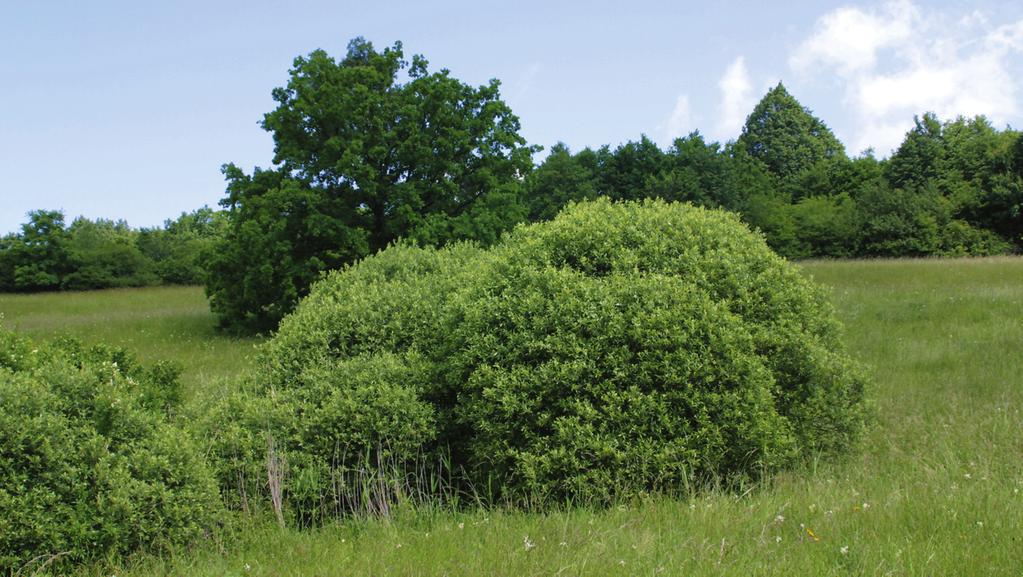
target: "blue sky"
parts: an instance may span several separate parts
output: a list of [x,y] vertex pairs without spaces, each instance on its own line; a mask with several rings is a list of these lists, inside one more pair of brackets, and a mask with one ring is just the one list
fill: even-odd
[[320,47],[340,56],[351,37],[362,35],[380,47],[401,39],[408,54],[419,53],[465,82],[480,84],[497,77],[505,99],[520,118],[527,141],[547,147],[562,140],[575,149],[635,139],[644,133],[663,145],[695,129],[718,141],[735,138],[747,113],[767,88],[780,80],[833,129],[852,154],[871,146],[884,157],[912,124],[913,115],[932,110],[943,116],[985,114],[998,126],[1023,126],[1023,3],[985,1],[778,2],[446,2],[424,3],[295,1],[291,2],[37,2],[6,0],[0,8],[0,233],[16,230],[31,209],[63,209],[69,221],[79,215],[127,220],[132,226],[151,226],[204,205],[215,206],[225,189],[219,166],[230,161],[247,168],[270,165],[272,141],[257,123],[273,106],[270,90],[285,83],[292,58]]

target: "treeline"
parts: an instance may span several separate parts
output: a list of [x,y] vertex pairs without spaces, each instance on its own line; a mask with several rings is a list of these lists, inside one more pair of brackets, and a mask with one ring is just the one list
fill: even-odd
[[166,220],[163,227],[134,229],[122,220],[76,218],[70,225],[66,225],[64,215],[61,211],[41,210],[30,212],[19,233],[13,233],[0,238],[0,291],[25,292],[52,290],[74,290],[166,284],[203,284],[205,277],[201,256],[224,225],[226,215],[205,207],[171,220]]
[[604,196],[616,199],[660,198],[737,211],[747,223],[763,232],[772,248],[789,258],[954,255],[982,255],[1018,251],[1023,243],[1023,140],[1017,130],[997,130],[983,117],[942,122],[931,113],[920,118],[890,159],[878,160],[871,152],[851,159],[829,129],[800,104],[779,84],[766,95],[749,117],[740,138],[723,146],[706,140],[697,132],[676,140],[666,152],[646,137],[612,148],[608,146],[573,153],[561,143],[528,178],[525,192],[531,221],[552,218],[567,202]]
[[851,158],[829,128],[778,84],[753,108],[738,139],[721,145],[693,133],[664,150],[646,137],[622,145],[574,152],[558,143],[538,166],[529,160],[538,149],[519,135],[519,120],[501,99],[496,81],[478,88],[464,84],[445,71],[431,72],[421,55],[406,61],[400,42],[380,52],[362,38],[353,39],[344,58],[336,60],[321,50],[296,59],[287,85],[272,91],[278,107],[264,116],[263,127],[274,137],[274,167],[247,173],[233,165],[226,166],[227,196],[221,203],[231,217],[212,254],[207,289],[212,309],[224,326],[260,331],[273,330],[324,271],[343,267],[403,239],[429,246],[467,240],[489,246],[518,223],[549,220],[571,202],[603,197],[619,200],[658,198],[735,211],[777,251],[788,258],[951,255],[982,255],[1018,251],[1023,243],[1023,142],[1018,131],[996,129],[983,117],[942,122],[930,113],[918,119],[897,151],[888,159],[877,159],[871,152]]
[[222,214],[204,209],[159,229],[134,231],[121,222],[77,220],[65,229],[60,213],[34,212],[21,234],[0,239],[0,291],[205,282],[211,307],[223,326],[260,331],[273,330],[324,271],[343,268],[402,239],[433,247],[466,240],[489,246],[518,223],[549,220],[570,202],[606,197],[616,200],[665,199],[738,212],[746,223],[763,233],[772,249],[789,258],[984,255],[1020,251],[1023,244],[1023,140],[1017,130],[995,128],[983,116],[942,121],[930,113],[918,119],[892,157],[878,160],[871,151],[852,158],[828,127],[778,84],[754,107],[737,139],[724,144],[706,141],[697,131],[676,141],[665,151],[645,136],[636,141],[575,152],[558,143],[538,166],[531,159],[539,149],[521,137],[519,120],[501,98],[498,80],[476,88],[461,82],[444,69],[432,72],[422,55],[406,59],[400,42],[379,52],[366,40],[356,37],[341,60],[319,50],[295,60],[287,85],[272,91],[277,106],[261,122],[274,139],[273,166],[248,173],[230,163],[223,168],[228,184]]

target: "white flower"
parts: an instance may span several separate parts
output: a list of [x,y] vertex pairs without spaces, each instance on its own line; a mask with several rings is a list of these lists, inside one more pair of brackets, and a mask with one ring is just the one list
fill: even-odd
[[785,517],[782,515],[780,514],[775,517],[775,522],[778,523],[782,523],[785,521]]
[[868,502],[864,502],[862,505],[862,509],[864,509],[865,510],[870,508],[870,504]]
[[777,535],[775,540],[777,544],[778,543],[782,542],[782,537]]
[[245,571],[250,571],[251,569],[251,567],[247,562],[244,566]]
[[529,539],[528,535],[526,536],[525,536],[523,541],[524,543],[525,550],[529,551],[530,550],[534,548],[536,546],[534,542]]
[[842,546],[840,549],[840,553],[843,555],[847,555],[849,551],[849,547],[846,545],[847,546]]
[[464,529],[464,522],[460,522],[458,525],[459,530],[460,529]]
[[964,476],[965,479],[971,479],[972,477],[973,476],[969,473],[965,473]]

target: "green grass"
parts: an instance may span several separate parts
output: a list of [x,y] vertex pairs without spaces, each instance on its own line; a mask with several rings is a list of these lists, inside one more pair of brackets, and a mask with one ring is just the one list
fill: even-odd
[[37,340],[48,340],[58,336],[73,336],[88,344],[101,343],[126,347],[143,361],[172,360],[181,363],[184,369],[181,379],[187,393],[193,396],[220,391],[225,379],[245,373],[251,366],[254,346],[259,340],[231,338],[218,333],[201,287],[155,287],[100,290],[96,291],[30,294],[0,294],[0,312],[2,325]]
[[[999,258],[964,260],[809,262],[799,266],[832,290],[834,303],[846,324],[846,343],[873,375],[876,420],[860,451],[838,463],[814,463],[775,477],[744,494],[707,490],[686,499],[654,498],[600,511],[576,510],[540,515],[510,511],[406,511],[389,520],[355,520],[315,531],[282,530],[269,523],[254,521],[237,538],[160,558],[142,557],[119,567],[92,567],[90,573],[123,575],[721,575],[1023,575],[1023,258]],[[0,298],[0,308],[14,325],[40,337],[71,327],[83,336],[134,346],[148,356],[189,360],[192,375],[223,375],[246,370],[251,343],[217,337],[194,289],[147,290]]]

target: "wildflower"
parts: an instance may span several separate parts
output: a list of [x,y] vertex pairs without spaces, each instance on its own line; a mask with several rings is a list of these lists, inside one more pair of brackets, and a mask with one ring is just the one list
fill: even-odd
[[964,476],[965,479],[971,479],[972,477],[970,473],[965,473]]
[[460,529],[464,529],[464,522],[460,522],[458,525],[459,530]]
[[870,504],[868,502],[864,502],[862,505],[862,509],[865,510],[869,509],[870,508]]
[[566,547],[568,546],[567,542],[563,541],[559,543],[559,546]]
[[620,566],[624,566],[625,565],[625,561],[623,560],[619,560],[619,564]]
[[977,526],[982,528],[984,525],[985,524],[981,521],[977,521]]
[[820,541],[819,537],[809,528],[806,528],[806,532],[811,539],[815,542],[816,542]]
[[250,571],[251,569],[251,567],[247,562],[244,566],[244,570],[246,571]]
[[780,514],[775,517],[775,522],[781,524],[779,523],[783,523],[785,521],[785,517],[782,515]]
[[776,543],[781,543],[782,541],[782,537],[777,535],[775,539]]
[[399,542],[396,546],[396,548],[402,548],[402,544],[400,543]]
[[840,547],[840,553],[843,555],[847,555],[849,551],[849,547],[847,545]]
[[532,549],[536,546],[534,542],[529,539],[528,535],[524,537],[524,541],[523,539],[525,551],[528,551]]

